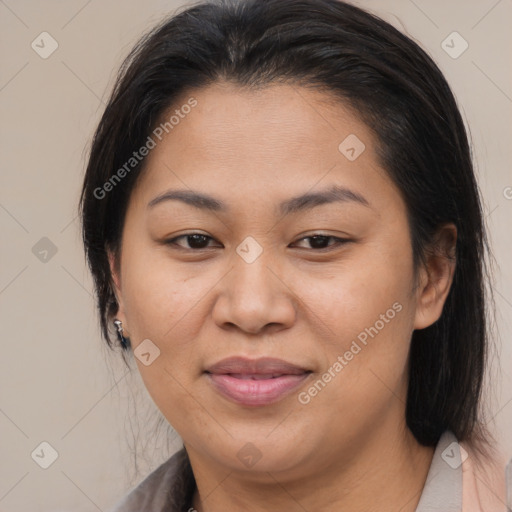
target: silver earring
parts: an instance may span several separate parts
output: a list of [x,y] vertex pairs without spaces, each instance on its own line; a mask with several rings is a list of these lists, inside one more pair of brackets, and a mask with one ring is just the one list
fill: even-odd
[[117,332],[120,343],[123,349],[127,349],[130,345],[130,341],[128,337],[123,336],[123,329],[121,320],[115,319],[113,322],[117,329]]

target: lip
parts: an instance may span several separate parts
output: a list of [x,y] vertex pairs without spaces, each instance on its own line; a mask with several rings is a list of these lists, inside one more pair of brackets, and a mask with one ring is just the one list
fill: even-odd
[[302,384],[309,375],[311,371],[299,365],[296,365],[280,359],[266,357],[257,359],[249,359],[242,357],[231,357],[220,361],[205,370],[206,375],[216,391],[229,400],[241,405],[252,406],[260,406],[272,404],[282,399]]

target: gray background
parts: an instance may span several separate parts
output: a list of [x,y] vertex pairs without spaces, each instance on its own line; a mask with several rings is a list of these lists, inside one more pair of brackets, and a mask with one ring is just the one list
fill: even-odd
[[[88,145],[101,114],[117,68],[137,38],[165,15],[186,4],[178,1],[56,1],[0,0],[1,75],[0,79],[1,151],[0,221],[1,231],[0,304],[2,333],[0,367],[0,511],[105,511],[125,492],[180,445],[179,437],[171,435],[171,447],[165,447],[166,428],[157,439],[152,435],[159,416],[136,371],[129,374],[115,353],[111,356],[100,340],[90,277],[83,255],[76,211]],[[493,286],[496,296],[498,332],[494,390],[486,402],[503,457],[512,458],[512,321],[512,239],[510,229],[512,213],[511,132],[512,94],[511,78],[512,0],[364,0],[353,2],[378,14],[421,44],[434,58],[450,82],[471,131],[479,181],[485,201],[486,218],[498,267]],[[57,50],[44,60],[30,45],[46,30],[58,44]],[[59,453],[57,458],[47,470],[39,466],[52,455],[47,448],[37,448],[45,440]],[[464,54],[452,56],[463,48],[461,39],[446,38],[456,30],[469,45]],[[52,47],[45,35],[44,52]],[[138,455],[138,473],[135,467],[134,446]]]

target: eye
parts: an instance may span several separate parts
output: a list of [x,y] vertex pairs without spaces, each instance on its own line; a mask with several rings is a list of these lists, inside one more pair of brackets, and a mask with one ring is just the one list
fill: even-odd
[[[197,250],[208,249],[207,245],[210,240],[214,240],[213,238],[208,236],[201,233],[187,233],[168,240],[164,243],[171,245],[174,245],[187,250]],[[176,242],[181,239],[185,239],[188,246],[184,246]]]
[[[211,237],[201,233],[187,233],[168,240],[165,243],[169,245],[173,245],[186,250],[198,251],[210,248],[212,248],[207,246],[209,242],[215,240]],[[352,240],[327,235],[315,234],[301,239],[296,242],[297,243],[309,240],[310,248],[317,251],[328,250],[334,247],[337,247],[351,241]],[[184,246],[180,243],[177,242],[180,240],[185,240],[186,245]],[[332,244],[328,242],[332,240]]]
[[[305,240],[310,240],[311,248],[318,250],[330,249],[334,246],[337,247],[346,243],[350,242],[351,240],[332,236],[328,235],[315,234],[301,239],[297,242],[301,242]],[[329,239],[333,241],[333,243],[328,243]]]

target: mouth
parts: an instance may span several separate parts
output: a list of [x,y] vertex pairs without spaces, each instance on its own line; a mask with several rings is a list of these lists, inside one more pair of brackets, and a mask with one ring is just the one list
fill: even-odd
[[205,373],[214,390],[230,401],[240,405],[253,406],[260,406],[272,404],[282,399],[302,384],[312,372],[305,367],[274,358],[262,358],[254,360],[238,357],[223,360],[208,368]]
[[228,375],[234,378],[240,379],[243,380],[265,380],[277,378],[281,377],[289,374],[253,374],[233,373],[228,373],[223,375]]

